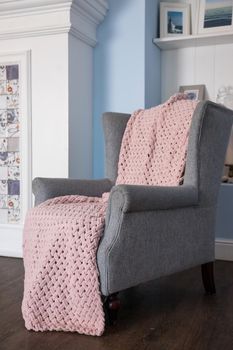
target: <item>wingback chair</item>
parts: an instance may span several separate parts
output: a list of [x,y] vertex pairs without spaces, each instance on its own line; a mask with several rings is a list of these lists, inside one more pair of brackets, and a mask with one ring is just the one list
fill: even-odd
[[213,263],[215,259],[215,221],[217,200],[226,149],[233,120],[233,112],[212,102],[207,101],[199,103],[195,111],[191,125],[186,166],[183,184],[177,187],[144,186],[138,185],[114,185],[117,175],[118,160],[123,133],[130,115],[115,113],[104,113],[103,122],[105,138],[105,155],[106,179],[100,180],[81,180],[37,178],[33,180],[33,192],[35,196],[35,205],[53,197],[71,194],[98,196],[110,191],[110,195],[106,217],[105,230],[97,252],[97,258],[102,296],[106,297],[108,309],[114,311],[120,306],[117,297],[117,292],[153,279],[187,269],[198,265],[202,266],[202,276],[206,293],[211,294],[215,293],[213,269]]

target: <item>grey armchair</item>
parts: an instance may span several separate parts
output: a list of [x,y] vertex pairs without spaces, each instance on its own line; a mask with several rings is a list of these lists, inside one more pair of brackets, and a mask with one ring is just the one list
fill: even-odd
[[49,198],[62,195],[73,194],[101,196],[103,192],[110,191],[110,195],[106,218],[105,232],[98,248],[97,259],[100,276],[101,293],[107,298],[109,310],[118,309],[117,292],[147,281],[193,267],[202,264],[202,275],[205,289],[208,294],[215,293],[213,270],[213,262],[215,258],[215,216],[218,193],[225,154],[233,119],[233,112],[212,102],[199,102],[195,111],[191,127],[189,141],[186,167],[183,185],[176,187],[143,186],[127,185],[114,185],[117,175],[118,160],[122,137],[128,120],[130,116],[126,114],[105,113],[103,118],[106,152],[106,179],[100,180],[81,180],[36,178],[33,182],[33,190],[36,205]]

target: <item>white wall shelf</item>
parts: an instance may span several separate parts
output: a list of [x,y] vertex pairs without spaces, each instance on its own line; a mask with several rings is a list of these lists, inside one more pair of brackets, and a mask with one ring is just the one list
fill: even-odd
[[198,35],[193,35],[178,37],[157,38],[153,39],[153,43],[157,46],[162,50],[172,50],[181,48],[185,48],[199,46],[219,45],[222,44],[232,44],[233,42],[233,32],[228,32],[230,33],[225,33]]

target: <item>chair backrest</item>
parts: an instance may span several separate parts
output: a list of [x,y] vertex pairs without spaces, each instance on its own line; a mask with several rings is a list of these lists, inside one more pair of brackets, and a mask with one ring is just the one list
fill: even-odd
[[123,135],[128,121],[130,117],[130,114],[116,113],[109,112],[103,114],[103,124],[105,143],[105,176],[115,183],[117,177],[119,156]]
[[[226,150],[233,120],[233,111],[209,101],[200,102],[195,110],[190,130],[187,158],[184,180],[184,185],[190,185],[198,188],[199,198],[200,205],[204,207],[212,206],[216,205],[221,176],[225,157]],[[117,175],[118,162],[120,149],[123,135],[130,115],[118,113],[105,113],[103,116],[103,123],[105,139],[105,174],[111,181],[115,182]]]

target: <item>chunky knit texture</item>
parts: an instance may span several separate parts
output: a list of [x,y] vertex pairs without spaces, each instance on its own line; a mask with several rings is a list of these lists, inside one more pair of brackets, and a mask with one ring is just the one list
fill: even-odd
[[137,110],[131,117],[129,121],[123,138],[119,160],[117,184],[153,185],[166,186],[179,185],[183,174],[186,157],[188,138],[191,120],[197,101],[188,100],[184,94],[177,94],[169,99],[165,104],[145,110]]
[[[100,335],[104,332],[105,322],[100,292],[96,256],[99,240],[103,232],[105,215],[108,198],[108,194],[104,194],[102,198],[79,196],[67,196],[51,199],[30,210],[27,215],[24,230],[24,250],[25,284],[22,310],[26,328],[30,330],[40,331],[53,330],[74,331],[85,334],[94,335]],[[135,112],[129,121],[123,138],[119,161],[117,184],[168,185],[178,185],[181,179],[185,163],[188,136],[191,119],[197,102],[190,101],[183,95],[176,95],[164,104],[148,110]]]
[[22,310],[26,328],[30,330],[41,331],[52,330],[75,331],[86,334],[95,335],[101,335],[104,329],[104,316],[99,288],[98,273],[96,262],[96,251],[101,234],[103,230],[105,213],[107,202],[98,197],[72,196],[64,196],[48,200],[28,212],[25,223],[24,232],[24,258],[25,274],[24,295]]

